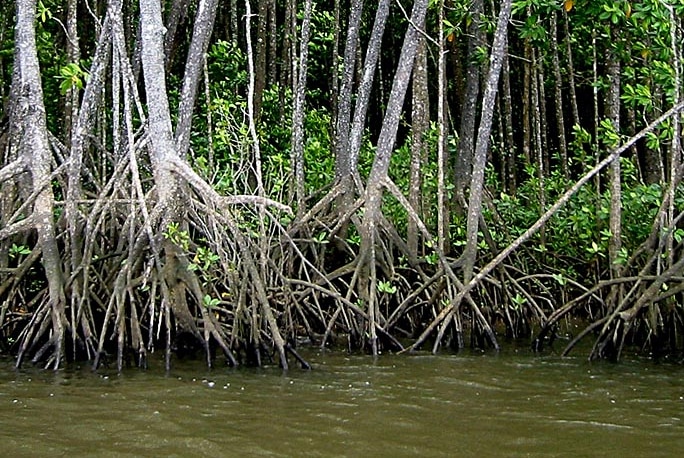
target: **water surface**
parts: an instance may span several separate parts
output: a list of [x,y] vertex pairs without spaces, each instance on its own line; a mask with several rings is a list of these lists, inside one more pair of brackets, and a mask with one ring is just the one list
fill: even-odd
[[684,447],[684,367],[647,361],[629,361],[618,364],[588,362],[581,357],[565,358],[524,354],[498,355],[385,355],[374,361],[370,356],[312,352],[305,354],[315,368],[310,372],[295,369],[285,373],[275,367],[259,369],[206,369],[201,362],[177,361],[168,375],[160,369],[92,372],[85,368],[70,368],[56,373],[34,369],[13,370],[11,361],[0,361],[0,438],[4,456],[372,456],[619,456],[676,456]]

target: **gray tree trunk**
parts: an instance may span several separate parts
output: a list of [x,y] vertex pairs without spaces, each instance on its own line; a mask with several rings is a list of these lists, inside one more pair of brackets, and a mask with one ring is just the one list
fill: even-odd
[[173,0],[166,18],[166,31],[164,35],[164,45],[163,50],[165,58],[167,69],[172,63],[176,48],[177,35],[180,27],[187,19],[187,14],[190,8],[191,4],[194,0]]
[[[414,210],[422,217],[422,195],[421,191],[422,181],[421,165],[425,163],[427,148],[424,138],[429,126],[428,74],[427,69],[427,49],[425,37],[421,37],[419,46],[416,55],[416,61],[413,72],[411,128],[412,139],[411,144],[411,155],[409,175],[409,181],[408,200]],[[418,258],[418,230],[416,221],[409,218],[407,229],[407,243],[411,257]]]
[[336,179],[350,178],[352,171],[349,143],[354,75],[359,34],[364,0],[351,0],[350,13],[344,51],[344,64],[337,105],[337,114],[335,148],[336,165],[335,170]]
[[[19,131],[17,147],[29,169],[32,183],[32,191],[36,196],[34,201],[32,218],[38,238],[38,244],[42,253],[42,262],[48,282],[48,291],[47,302],[52,323],[50,342],[54,349],[52,356],[48,358],[48,366],[58,369],[62,360],[66,325],[65,306],[65,295],[63,287],[63,276],[54,220],[54,198],[51,182],[51,171],[52,155],[49,143],[39,63],[38,59],[34,23],[36,11],[36,0],[16,0],[15,53],[14,70],[11,91],[12,109],[10,123]],[[16,366],[20,365],[28,342],[23,340]]]
[[568,159],[568,152],[565,131],[565,120],[563,112],[562,81],[558,48],[557,31],[557,13],[553,12],[551,15],[551,32],[550,30],[553,72],[554,78],[554,96],[556,125],[558,132],[558,145],[561,164],[561,168],[563,175],[566,180],[569,178]]
[[474,266],[476,260],[479,223],[481,214],[484,179],[484,173],[488,152],[495,100],[498,89],[498,82],[504,58],[507,48],[507,27],[511,13],[511,0],[502,0],[492,47],[489,68],[482,105],[482,111],[475,149],[472,176],[470,186],[470,194],[468,204],[466,243],[464,253],[464,284],[468,283],[472,277]]
[[[610,192],[611,198],[609,223],[610,227],[609,258],[611,277],[616,278],[620,276],[621,266],[618,262],[620,251],[622,246],[621,239],[622,228],[621,223],[622,214],[621,199],[621,166],[619,158],[610,165]],[[620,134],[620,77],[621,65],[616,50],[609,43],[609,49],[607,57],[607,74],[609,82],[608,92],[606,96],[606,116],[610,121],[616,133]],[[612,29],[611,33],[615,39],[617,35],[616,29]],[[614,147],[618,145],[608,145]]]
[[196,102],[199,83],[202,76],[207,51],[217,12],[218,0],[200,0],[194,23],[193,33],[186,61],[185,72],[178,111],[178,120],[176,125],[175,136],[176,146],[179,156],[184,157],[189,147],[192,116]]
[[257,0],[257,30],[255,50],[255,65],[254,106],[255,120],[259,120],[260,116],[263,94],[267,84],[267,67],[266,62],[268,49],[267,45],[269,40],[268,35],[268,0]]
[[475,60],[480,47],[485,44],[485,33],[481,26],[481,16],[483,12],[483,0],[473,0],[470,5],[472,21],[468,29],[468,44],[466,74],[466,84],[461,111],[461,121],[459,131],[459,139],[457,155],[454,170],[454,191],[457,198],[457,207],[462,214],[467,210],[460,205],[465,199],[465,189],[471,178],[475,145],[478,101],[480,86],[480,63]]
[[376,262],[375,252],[376,244],[377,225],[381,215],[382,192],[388,173],[390,158],[393,150],[406,93],[410,82],[420,35],[424,27],[428,0],[415,0],[411,14],[411,22],[405,35],[379,138],[375,157],[368,181],[365,194],[365,210],[361,230],[360,265],[363,269],[359,285],[364,300],[367,301],[369,313],[369,342],[373,354],[377,356],[378,350],[375,324],[379,313],[376,295],[377,279],[375,274]]
[[370,97],[375,73],[378,66],[380,51],[386,23],[389,15],[391,0],[380,0],[377,9],[369,41],[363,68],[363,75],[358,88],[349,143],[351,169],[355,170],[357,165]]
[[304,142],[304,121],[305,99],[307,84],[308,50],[310,31],[312,4],[312,0],[306,0],[304,8],[304,14],[301,29],[300,48],[295,75],[297,76],[294,82],[295,85],[293,90],[294,100],[292,127],[292,142],[291,160],[294,170],[294,198],[297,208],[297,213],[301,215],[305,209],[305,199]]

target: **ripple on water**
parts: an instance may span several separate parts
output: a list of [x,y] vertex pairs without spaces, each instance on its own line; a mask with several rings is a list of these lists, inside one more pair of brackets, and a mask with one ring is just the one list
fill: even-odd
[[78,455],[157,456],[283,456],[408,456],[471,456],[474,451],[483,456],[588,456],[624,454],[631,456],[677,455],[684,444],[682,368],[641,364],[589,364],[582,359],[539,358],[534,356],[386,355],[376,360],[365,356],[326,355],[304,355],[315,365],[313,372],[290,370],[285,374],[276,368],[207,371],[201,364],[176,364],[173,373],[132,371],[105,380],[89,372],[61,373],[0,371],[0,415],[8,419],[2,427],[3,454],[18,456]]

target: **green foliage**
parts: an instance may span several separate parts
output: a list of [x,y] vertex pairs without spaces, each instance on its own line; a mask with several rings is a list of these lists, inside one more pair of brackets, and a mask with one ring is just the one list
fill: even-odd
[[305,143],[304,148],[305,176],[306,188],[308,192],[313,192],[322,188],[328,185],[334,180],[335,160],[332,150],[332,145],[330,132],[331,120],[329,113],[325,110],[321,109],[311,109],[307,111],[305,121]]
[[26,255],[30,254],[32,250],[28,247],[24,245],[17,245],[13,243],[8,252],[10,259],[15,259],[20,257]]
[[[311,15],[311,29],[310,34],[308,64],[309,74],[316,75],[326,75],[330,74],[330,69],[340,69],[331,59],[335,38],[334,32],[335,28],[335,18],[334,13],[314,2]],[[312,102],[312,106],[317,107],[330,107],[330,93],[327,89],[328,81],[324,80],[319,80],[317,84],[310,85],[308,97]]]
[[511,297],[512,309],[516,311],[520,311],[522,308],[527,302],[527,298],[526,298],[518,293],[515,296]]
[[377,288],[378,292],[387,294],[391,295],[396,294],[397,290],[396,286],[393,285],[391,281],[379,281],[377,284]]
[[620,137],[615,128],[615,127],[609,119],[604,119],[600,121],[599,134],[604,144],[610,148],[614,148],[618,146],[620,142]]
[[188,270],[195,271],[208,272],[213,265],[219,260],[219,256],[206,247],[198,246],[197,250],[192,262],[187,266]]
[[36,6],[36,14],[42,23],[46,22],[50,19],[52,19],[52,12],[50,8],[44,4],[43,0],[39,0]]
[[248,80],[247,65],[246,57],[241,49],[232,41],[219,40],[211,46],[208,52],[207,60],[210,77],[213,85],[219,85],[214,89],[220,89],[220,95],[224,95],[237,94],[240,90],[245,88]]
[[220,300],[211,296],[207,294],[203,296],[202,300],[203,306],[207,308],[208,310],[212,310],[212,309],[220,304]]
[[321,231],[323,232],[319,232],[315,237],[314,235],[313,241],[318,244],[327,244],[328,242],[327,238],[327,234],[325,231]]
[[[593,187],[586,185],[545,225],[543,246],[539,233],[529,242],[530,248],[539,253],[545,253],[546,268],[552,268],[567,272],[571,269],[581,274],[587,272],[595,262],[607,259],[609,239],[611,235],[608,226],[610,211],[610,195],[608,191],[597,193]],[[652,225],[662,202],[664,190],[660,184],[645,185],[639,180],[636,166],[628,158],[621,158],[622,177],[622,248],[615,262],[624,264],[640,243],[648,237],[652,229]],[[506,227],[502,229],[494,221],[490,222],[495,240],[502,244],[507,244],[520,235],[539,218],[545,209],[540,208],[538,199],[539,185],[534,168],[528,170],[528,179],[519,186],[516,196],[499,191],[493,200],[499,220],[505,221]],[[569,184],[559,173],[548,175],[544,181],[544,188],[548,202],[556,200]],[[676,201],[677,209],[684,209],[684,196]],[[452,237],[456,240],[463,236],[462,232],[452,231]],[[576,131],[578,139],[584,135],[581,129]],[[529,258],[528,262],[540,262],[540,259]],[[684,237],[684,230],[673,237]],[[558,276],[558,283],[566,281]],[[684,194],[681,188],[676,195]],[[485,217],[490,217],[489,213],[485,212]]]
[[631,14],[631,5],[626,1],[604,1],[601,6],[602,10],[599,15],[599,18],[604,21],[609,22],[615,25],[619,24],[628,17],[628,14]]
[[173,222],[169,223],[166,229],[163,233],[163,237],[171,241],[171,242],[185,251],[189,251],[190,240],[190,236],[188,232],[180,229],[179,223]]
[[64,96],[71,88],[82,89],[89,76],[88,73],[83,70],[79,64],[74,63],[70,63],[60,68],[57,79],[62,80],[60,87],[60,93]]

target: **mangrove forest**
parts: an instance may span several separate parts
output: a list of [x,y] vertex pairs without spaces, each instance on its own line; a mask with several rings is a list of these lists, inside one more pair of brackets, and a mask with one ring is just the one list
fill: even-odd
[[619,360],[627,352],[681,358],[684,353],[684,164],[682,154],[684,110],[684,0],[7,0],[0,3],[0,353],[13,355],[17,367],[30,362],[53,370],[73,361],[88,361],[95,370],[102,364],[147,366],[157,352],[168,370],[174,358],[190,352],[208,364],[310,366],[297,349],[306,344],[371,354],[423,351],[495,350],[520,341],[540,352],[584,351],[589,359]]

